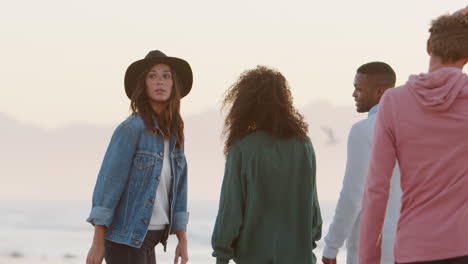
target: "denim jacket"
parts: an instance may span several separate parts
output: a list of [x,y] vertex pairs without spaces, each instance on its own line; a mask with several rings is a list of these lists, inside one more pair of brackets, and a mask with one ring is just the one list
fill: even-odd
[[[147,130],[142,118],[135,113],[118,126],[114,132],[104,158],[97,180],[93,194],[92,209],[87,221],[94,225],[103,225],[107,227],[105,238],[112,241],[138,248],[143,244],[151,218],[162,167],[164,154],[164,139],[161,131],[156,123],[159,133],[155,135]],[[172,134],[170,141],[170,155],[172,178],[170,201],[170,220],[164,241],[165,247],[168,233],[172,234],[180,230],[185,230],[188,222],[187,201],[187,164],[183,149],[175,149],[176,139]]]

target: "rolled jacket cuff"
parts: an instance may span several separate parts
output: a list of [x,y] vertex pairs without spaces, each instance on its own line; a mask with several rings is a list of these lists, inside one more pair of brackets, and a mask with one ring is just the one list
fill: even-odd
[[112,221],[113,215],[113,210],[107,208],[101,207],[93,207],[90,214],[89,219],[85,220],[93,225],[102,225],[108,227],[109,227]]
[[330,259],[335,259],[337,256],[339,249],[337,248],[332,248],[328,246],[325,246],[325,247],[322,254],[323,256],[324,257]]
[[187,230],[187,228],[189,217],[189,213],[187,212],[179,212],[174,214],[173,225],[172,223],[172,228],[170,231],[171,234],[173,234],[181,230]]

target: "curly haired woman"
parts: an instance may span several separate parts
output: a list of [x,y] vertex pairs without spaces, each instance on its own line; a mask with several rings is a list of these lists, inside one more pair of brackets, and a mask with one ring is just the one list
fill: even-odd
[[231,106],[230,111],[225,121],[224,132],[226,136],[225,151],[227,158],[218,214],[212,238],[213,254],[218,264],[227,263],[232,259],[239,264],[289,263],[304,264],[316,263],[316,258],[312,251],[316,246],[315,241],[320,240],[322,222],[316,190],[315,163],[315,154],[310,140],[307,135],[308,127],[303,118],[293,106],[292,97],[286,80],[282,74],[269,68],[260,66],[242,74],[239,79],[228,91],[222,107]]

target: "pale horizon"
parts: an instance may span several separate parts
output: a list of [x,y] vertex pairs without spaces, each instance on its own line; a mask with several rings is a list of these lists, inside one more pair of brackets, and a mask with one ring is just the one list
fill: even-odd
[[[0,177],[3,183],[3,190],[0,194],[0,200],[91,200],[95,182],[106,149],[113,131],[120,121],[107,125],[97,125],[82,123],[77,123],[55,129],[46,129],[31,123],[19,121],[4,113],[0,113],[0,123],[4,125],[3,130],[4,137],[0,137],[0,144],[3,150],[0,154]],[[357,114],[354,106],[337,107],[325,102],[316,102],[299,109],[309,126],[309,135],[316,151],[317,167],[317,179],[319,199],[332,201],[337,199],[341,188],[346,156],[347,133],[353,123],[366,117],[368,114]],[[225,159],[222,151],[224,143],[221,136],[223,117],[219,110],[213,109],[185,117],[185,153],[187,158],[189,183],[189,201],[214,201],[218,199],[223,176]]]

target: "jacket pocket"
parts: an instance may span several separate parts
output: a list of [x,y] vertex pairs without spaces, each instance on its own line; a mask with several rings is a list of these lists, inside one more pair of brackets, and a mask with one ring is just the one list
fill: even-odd
[[172,155],[173,158],[175,162],[175,166],[177,166],[179,170],[184,168],[186,165],[186,161],[185,156],[183,151],[174,151]]
[[156,158],[155,156],[149,154],[137,152],[134,157],[133,161],[133,165],[131,170],[130,185],[132,187],[140,188],[146,184],[148,179],[150,178],[155,164]]

